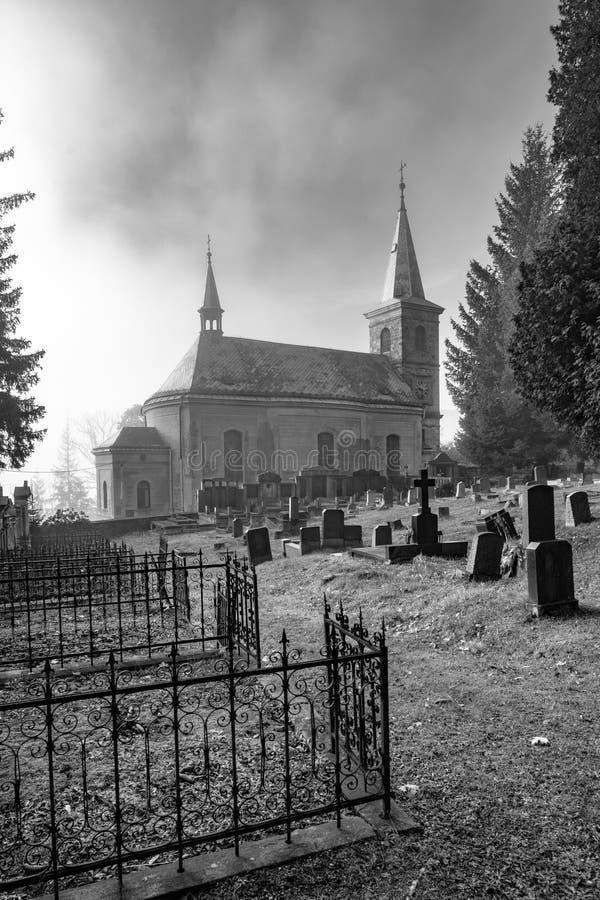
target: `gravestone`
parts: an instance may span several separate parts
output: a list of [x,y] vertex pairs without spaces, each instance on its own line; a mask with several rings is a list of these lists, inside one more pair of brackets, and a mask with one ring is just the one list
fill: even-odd
[[367,490],[366,495],[366,506],[369,508],[374,507],[377,498],[375,492]]
[[498,534],[506,540],[511,539],[518,539],[519,536],[515,526],[513,518],[507,510],[503,509],[496,512],[492,513],[485,517],[485,523],[487,530]]
[[549,540],[530,543],[526,550],[529,607],[534,615],[573,613],[577,611],[578,605],[574,595],[572,552],[570,542],[563,540]]
[[362,539],[362,526],[358,525],[344,525],[344,541],[345,547],[362,547],[363,542]]
[[581,480],[582,485],[590,484],[594,484],[594,479],[592,473],[584,473]]
[[238,538],[242,537],[243,533],[243,527],[244,523],[242,519],[238,517],[234,517],[232,524],[232,530],[233,538]]
[[547,485],[547,470],[546,466],[534,466],[534,479],[537,484],[543,485]]
[[501,575],[500,570],[504,539],[494,532],[486,531],[475,534],[471,544],[467,561],[466,571],[472,581],[499,579]]
[[389,524],[379,524],[374,527],[372,535],[372,547],[378,546],[392,544],[392,530]]
[[459,481],[456,486],[456,490],[455,499],[464,499],[466,493],[466,489],[464,481]]
[[246,533],[248,550],[248,554],[251,565],[255,566],[264,562],[272,560],[269,532],[267,527],[249,528]]
[[512,490],[516,487],[517,480],[516,476],[512,475],[506,477],[506,485],[505,490],[508,491]]
[[383,489],[383,500],[385,505],[389,507],[393,506],[394,502],[394,494],[393,489],[390,485],[386,485]]
[[554,540],[555,536],[554,501],[554,490],[552,486],[535,484],[525,488],[523,495],[523,546],[525,547],[532,542],[547,541]]
[[412,505],[419,502],[420,497],[419,496],[419,492],[417,488],[412,488],[408,490],[407,505]]
[[580,524],[590,522],[592,519],[589,506],[588,494],[583,491],[576,491],[567,494],[565,504],[565,524],[569,527],[574,527]]
[[289,498],[288,505],[289,522],[296,523],[299,518],[299,502],[298,498],[294,496]]
[[404,528],[403,524],[401,519],[397,519],[387,523],[390,524],[393,530],[400,530]]
[[477,488],[480,493],[485,494],[489,492],[491,487],[489,478],[486,476],[481,476],[478,480],[477,484]]
[[319,526],[305,526],[300,528],[300,551],[302,555],[320,550],[321,546],[321,538]]
[[428,477],[428,473],[427,469],[421,469],[421,478],[414,482],[416,488],[418,486],[421,492],[421,504],[418,514],[411,517],[411,525],[415,543],[418,544],[433,544],[438,543],[438,520],[437,516],[431,512],[429,505],[429,488],[435,486],[435,480]]
[[449,518],[450,516],[450,508],[447,506],[440,506],[437,511],[439,518]]
[[344,511],[341,509],[324,509],[322,515],[322,544],[323,548],[341,549],[344,545]]

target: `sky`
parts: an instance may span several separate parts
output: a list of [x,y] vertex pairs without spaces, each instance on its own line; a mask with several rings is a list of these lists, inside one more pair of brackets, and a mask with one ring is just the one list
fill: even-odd
[[[206,273],[206,234],[211,234],[214,269],[228,335],[367,351],[368,329],[363,313],[379,305],[399,200],[399,165],[405,160],[406,204],[427,299],[442,306],[440,358],[461,300],[470,259],[486,260],[485,241],[496,220],[495,205],[511,161],[519,162],[524,129],[540,121],[550,132],[555,112],[545,98],[556,49],[548,27],[557,20],[557,0],[0,0],[0,148],[15,147],[15,160],[0,165],[0,196],[23,190],[35,191],[36,199],[16,212],[14,283],[23,287],[20,333],[46,352],[35,397],[46,406],[47,435],[19,475],[2,474],[3,486],[54,468],[64,424],[103,409],[118,413],[152,395],[196,338]],[[441,366],[442,440],[451,438],[459,421],[446,390]]]

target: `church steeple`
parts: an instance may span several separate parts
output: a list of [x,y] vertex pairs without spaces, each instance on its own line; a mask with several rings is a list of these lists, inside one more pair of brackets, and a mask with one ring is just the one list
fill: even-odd
[[202,307],[199,310],[201,321],[201,333],[209,332],[222,334],[222,318],[223,310],[221,307],[212,266],[212,257],[210,235],[207,236],[207,270],[204,300]]
[[403,174],[405,164],[401,162],[400,201],[390,258],[386,274],[382,299],[382,303],[388,303],[412,297],[425,299],[425,296],[407,215],[404,197],[405,185]]

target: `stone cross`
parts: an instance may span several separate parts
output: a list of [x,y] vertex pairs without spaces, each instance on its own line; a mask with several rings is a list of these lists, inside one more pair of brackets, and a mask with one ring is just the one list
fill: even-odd
[[414,487],[419,487],[421,490],[421,510],[425,513],[430,512],[428,488],[435,486],[435,479],[428,478],[428,469],[422,469],[420,475],[420,479],[415,479],[414,483]]

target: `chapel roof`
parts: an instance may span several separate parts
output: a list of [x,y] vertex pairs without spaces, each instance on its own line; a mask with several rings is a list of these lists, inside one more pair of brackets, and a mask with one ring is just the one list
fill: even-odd
[[158,431],[155,427],[135,426],[125,426],[108,439],[97,446],[94,450],[107,449],[163,449],[167,447],[166,443]]
[[301,398],[340,401],[373,402],[396,405],[422,406],[387,357],[374,354],[218,335],[209,332],[200,334],[188,352],[164,383],[146,402],[170,395],[190,394],[224,396],[254,396],[276,398]]

